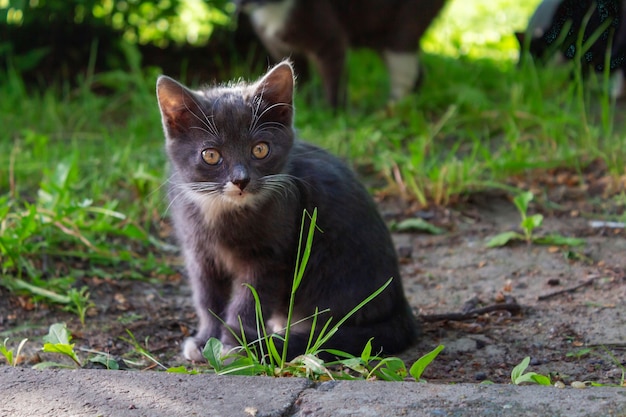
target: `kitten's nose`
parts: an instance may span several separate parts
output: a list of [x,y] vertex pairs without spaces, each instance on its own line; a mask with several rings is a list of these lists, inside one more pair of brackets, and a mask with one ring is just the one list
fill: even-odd
[[240,178],[231,180],[232,183],[237,186],[243,191],[250,181],[250,178],[246,177],[244,178]]
[[246,168],[239,165],[234,167],[232,171],[231,182],[238,187],[243,191],[245,187],[249,184],[250,178]]

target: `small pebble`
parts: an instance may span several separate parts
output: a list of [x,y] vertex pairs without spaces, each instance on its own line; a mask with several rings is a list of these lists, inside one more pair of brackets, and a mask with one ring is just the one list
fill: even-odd
[[571,385],[573,388],[582,389],[586,388],[587,386],[584,382],[578,381],[573,381],[571,384]]
[[412,256],[413,249],[412,247],[407,245],[403,245],[398,247],[397,250],[398,257],[404,259],[410,259]]
[[475,372],[474,379],[478,381],[483,381],[487,379],[487,375],[486,373],[481,371],[476,373]]
[[557,388],[561,389],[565,388],[565,384],[561,381],[556,381],[554,384],[555,388]]

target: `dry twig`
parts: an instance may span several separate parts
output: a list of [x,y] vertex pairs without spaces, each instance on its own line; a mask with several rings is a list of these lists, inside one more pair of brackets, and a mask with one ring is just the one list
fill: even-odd
[[583,282],[575,286],[561,290],[550,293],[544,295],[538,296],[538,301],[544,301],[549,299],[563,294],[572,293],[576,291],[581,288],[591,285],[599,276],[595,275]]
[[469,310],[464,312],[424,315],[420,315],[419,317],[422,321],[427,322],[450,321],[463,321],[475,319],[481,315],[496,311],[508,311],[512,313],[517,313],[521,311],[521,306],[514,300],[508,302],[495,304],[479,308]]

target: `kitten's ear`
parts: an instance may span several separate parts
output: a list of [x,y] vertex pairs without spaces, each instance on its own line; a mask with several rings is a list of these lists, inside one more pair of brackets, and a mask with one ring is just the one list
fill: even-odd
[[187,130],[194,119],[199,117],[202,113],[196,100],[195,95],[192,91],[173,79],[163,75],[158,78],[156,87],[157,97],[164,127],[169,134],[175,136],[175,133],[180,133]]
[[289,61],[283,61],[274,67],[263,77],[257,83],[254,95],[260,98],[265,102],[267,102],[270,106],[280,104],[279,106],[275,106],[276,110],[280,110],[281,113],[290,118],[293,112],[294,76],[293,70]]

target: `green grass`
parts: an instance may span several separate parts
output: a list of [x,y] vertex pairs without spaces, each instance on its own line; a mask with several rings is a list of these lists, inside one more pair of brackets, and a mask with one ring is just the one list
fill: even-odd
[[[164,197],[160,190],[165,174],[160,121],[155,108],[152,92],[157,70],[140,68],[136,50],[128,48],[128,69],[97,75],[87,74],[79,89],[62,85],[40,92],[30,90],[16,73],[9,71],[3,75],[0,107],[3,129],[0,135],[0,165],[7,168],[0,171],[0,283],[13,291],[24,291],[48,302],[63,304],[83,317],[89,301],[79,284],[82,277],[148,278],[171,270],[160,261],[163,244],[159,241],[157,227],[164,215]],[[91,87],[117,84],[113,95],[104,96],[91,93]],[[73,286],[81,297],[70,297]]]
[[[594,159],[603,161],[616,184],[624,172],[626,157],[626,134],[614,117],[615,107],[602,92],[606,87],[601,79],[584,88],[571,81],[569,67],[541,71],[531,66],[516,67],[517,48],[512,33],[523,28],[537,1],[522,5],[510,0],[465,2],[452,0],[423,42],[425,77],[421,92],[389,108],[383,98],[388,83],[383,65],[377,57],[366,51],[354,51],[349,58],[349,103],[347,109],[335,115],[322,105],[317,80],[302,86],[296,100],[296,123],[301,137],[341,155],[380,188],[426,205],[450,205],[477,191],[498,188],[515,192],[511,178],[557,167],[581,170]],[[0,285],[48,302],[61,304],[83,318],[90,301],[81,280],[94,275],[118,279],[153,279],[170,272],[173,261],[160,233],[168,213],[163,186],[167,177],[163,135],[153,88],[159,68],[142,68],[137,50],[128,46],[126,67],[100,75],[88,70],[76,88],[69,81],[41,91],[30,89],[11,68],[0,73],[0,208]],[[249,70],[243,62],[231,76],[254,79],[263,69]],[[95,94],[93,90],[109,89],[110,95]]]
[[[409,98],[389,109],[373,95],[365,98],[361,95],[364,83],[351,85],[352,103],[348,111],[335,118],[326,112],[299,111],[300,130],[303,137],[317,141],[334,152],[344,155],[357,166],[367,166],[386,179],[391,190],[424,204],[448,204],[471,192],[496,187],[507,188],[509,178],[532,170],[568,167],[578,170],[597,158],[605,162],[610,173],[617,177],[623,173],[625,143],[623,134],[614,126],[612,117],[613,107],[599,89],[594,90],[592,85],[580,92],[577,86],[571,82],[568,67],[541,72],[532,67],[517,68],[514,61],[496,62],[486,59],[473,60],[425,54],[426,80],[419,94]],[[366,52],[351,55],[351,70],[361,66],[360,60],[374,59]]]

